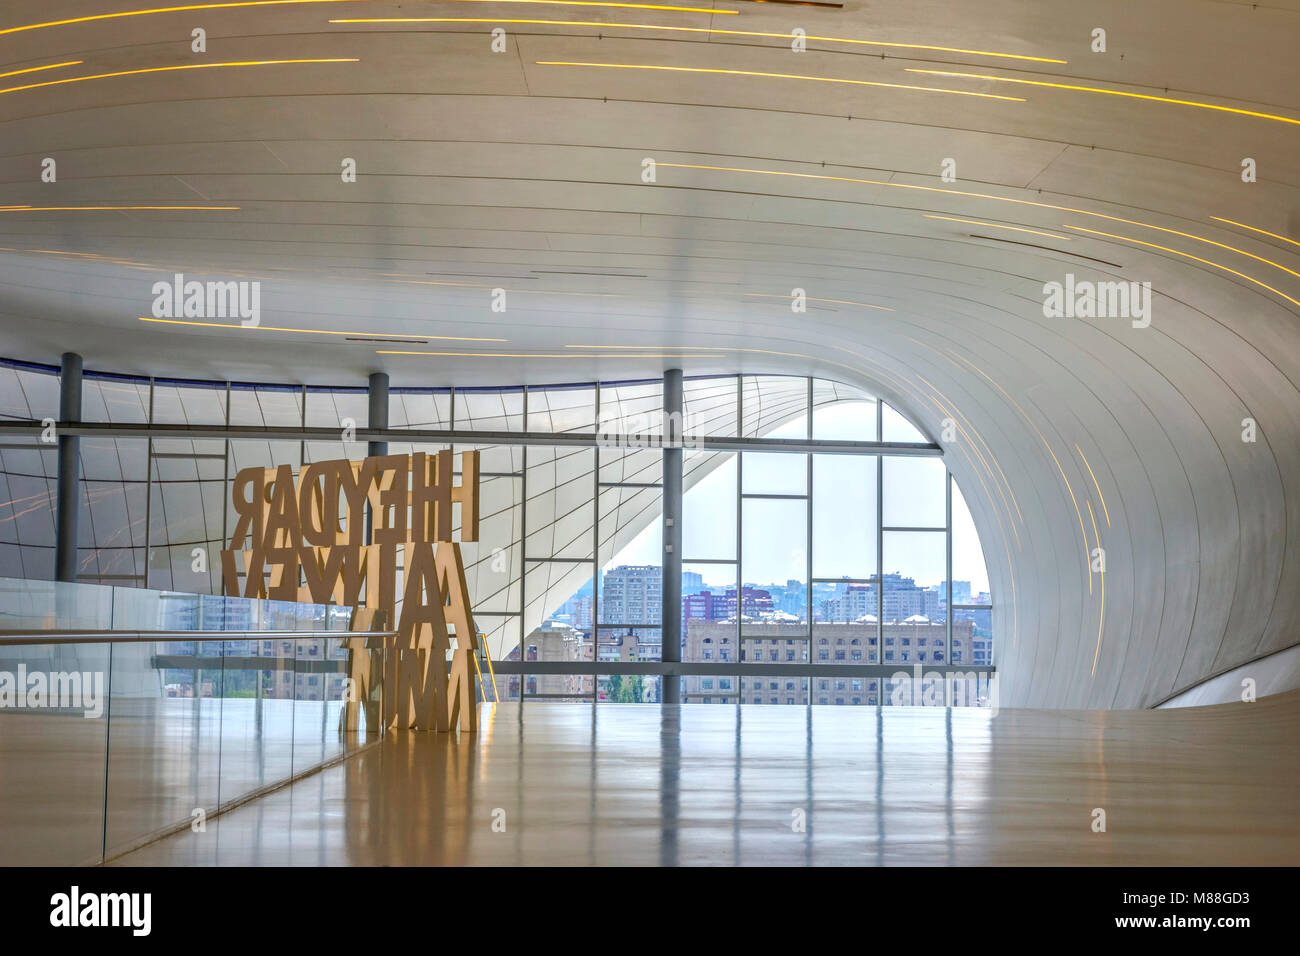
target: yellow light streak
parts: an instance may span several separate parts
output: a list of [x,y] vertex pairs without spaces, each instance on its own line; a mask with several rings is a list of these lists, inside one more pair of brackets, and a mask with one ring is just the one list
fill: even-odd
[[[120,11],[59,20],[42,22],[0,29],[0,35],[106,20],[188,11],[332,3],[357,2],[357,0],[239,0],[239,2],[220,2]],[[612,2],[595,2],[591,0],[456,0],[456,2],[490,2],[494,3],[554,5],[611,8],[623,8],[644,9],[674,12],[694,12],[721,15],[737,15],[737,11],[721,9],[686,7],[664,5]]]
[[254,331],[347,336],[360,337],[411,339],[415,338],[454,341],[507,342],[507,339],[474,337],[428,335],[421,333],[391,333],[289,328],[283,327],[230,325],[226,323],[220,323],[149,317],[138,317],[139,321],[164,324],[204,327],[243,331]]
[[[1224,248],[1258,260],[1285,272],[1295,275],[1300,274],[1271,260],[1192,234],[1083,209],[997,195],[914,184],[894,183],[858,178],[819,174],[708,165],[656,162],[658,168],[677,168],[776,176],[823,181],[842,182],[935,193],[943,195],[982,199],[1072,213],[1174,234]],[[1138,240],[1126,240],[1165,250],[1240,276],[1298,305],[1299,301],[1260,281],[1206,259]],[[1067,225],[1063,227],[1115,238],[1126,238]]]
[[1300,126],[1300,119],[1195,101],[1078,85],[987,75],[913,68],[907,68],[907,72],[958,78],[964,78],[1085,92],[1173,104],[1242,115],[1292,124]]
[[1226,223],[1271,237],[1300,247],[1300,241],[1295,240],[1288,237],[1231,220],[1218,217],[1209,217],[1215,220]]
[[1103,508],[1105,520],[1108,527],[1110,527],[1110,521],[1107,507],[1097,479],[1085,455],[1076,442],[1075,446],[1088,471],[1098,495],[1101,504]]
[[74,65],[79,65],[83,63],[80,59],[73,61],[68,61],[41,66],[17,70],[0,74],[0,78],[36,72]]
[[358,58],[305,58],[303,59],[290,59],[188,64],[146,68],[68,78],[1,89],[0,94],[4,94],[59,85],[109,78],[185,70],[193,70],[274,65],[358,62]]
[[227,211],[242,209],[238,206],[139,205],[92,205],[90,206],[55,206],[35,207],[31,206],[11,207],[0,207],[0,212],[33,212],[56,211],[144,211],[177,210]]
[[936,220],[943,220],[1021,232],[1067,241],[1072,241],[1072,237],[1064,236],[1049,232],[983,221],[936,215],[926,214],[924,218]]
[[[516,18],[413,18],[348,18],[330,19],[330,23],[364,24],[369,23],[464,23],[571,26],[610,29],[649,30],[790,40],[796,38],[797,34],[696,27],[670,26],[613,22],[556,20]],[[953,53],[1047,63],[1066,64],[1066,60],[1008,53],[920,44],[869,40],[854,38],[809,35],[802,38],[812,41]],[[725,13],[734,11],[715,10],[710,12]]]
[[640,64],[627,64],[573,61],[534,61],[538,65],[569,67],[584,67],[657,71],[702,74],[727,75],[783,79],[874,87],[950,94],[1017,102],[1025,102],[1024,98],[949,89],[861,80],[813,76],[807,75],[721,69]]
[[1261,281],[1250,276],[1215,262],[1167,247],[1124,236],[1107,233],[1066,224],[1065,227],[1096,235],[1149,247],[1187,258],[1229,273],[1261,287],[1300,307],[1300,301]]

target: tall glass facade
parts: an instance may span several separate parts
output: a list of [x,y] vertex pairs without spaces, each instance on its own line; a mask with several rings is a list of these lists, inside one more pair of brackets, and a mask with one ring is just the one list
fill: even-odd
[[[939,457],[753,450],[704,450],[692,438],[928,442],[924,436],[885,402],[837,382],[784,376],[729,375],[686,379],[684,386],[682,661],[913,665],[992,664],[992,601],[979,540],[963,498]],[[644,444],[662,433],[662,380],[552,386],[392,388],[389,408],[390,428],[529,433],[529,444],[454,445],[482,452],[480,541],[462,545],[476,620],[494,660],[658,662],[662,656],[662,452]],[[366,388],[151,379],[87,371],[82,420],[122,424],[312,427],[338,429],[338,440],[83,437],[78,564],[81,581],[220,594],[220,550],[233,527],[228,481],[241,469],[366,456],[353,431],[367,424]],[[52,579],[57,445],[10,435],[0,447],[0,576]],[[695,703],[888,704],[882,680],[838,675],[831,677],[685,677],[682,698]],[[500,697],[654,702],[661,693],[657,676],[514,674],[499,680]],[[37,422],[58,417],[58,368],[6,360],[0,363],[0,416]],[[536,443],[538,434],[596,434],[595,442],[575,447]],[[450,446],[391,441],[390,452],[433,451]]]

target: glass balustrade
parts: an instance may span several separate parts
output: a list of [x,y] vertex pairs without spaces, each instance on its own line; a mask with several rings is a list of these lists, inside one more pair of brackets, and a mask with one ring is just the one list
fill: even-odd
[[[384,639],[349,637],[349,608],[71,583],[0,579],[0,864],[92,864],[110,858],[186,824],[201,829],[214,813],[374,742],[380,736],[380,684],[385,652]],[[362,672],[375,675],[368,683],[349,678]],[[228,640],[211,632],[232,632]]]

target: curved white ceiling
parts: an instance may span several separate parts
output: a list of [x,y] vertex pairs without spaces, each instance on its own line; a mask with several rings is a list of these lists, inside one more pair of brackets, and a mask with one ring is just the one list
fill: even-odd
[[[6,3],[0,50],[0,194],[0,220],[0,354],[46,361],[73,347],[95,368],[174,375],[345,384],[383,367],[397,384],[607,379],[662,371],[782,371],[845,380],[887,397],[935,436],[953,419],[946,451],[984,540],[997,601],[998,656],[1008,703],[1072,707],[1139,707],[1296,639],[1300,615],[1300,334],[1300,93],[1295,64],[1300,5],[1191,2],[1052,4],[998,0],[861,6],[682,2],[713,13],[555,3],[365,2],[261,4],[100,19],[14,31],[14,27],[144,8],[129,1],[35,2]],[[153,283],[178,271],[190,278],[260,280],[264,328],[257,331],[148,323]],[[1153,320],[1044,318],[1042,286],[1066,277],[1152,283]],[[502,22],[331,24],[330,19],[396,17],[569,21],[569,25]],[[239,208],[93,210],[71,206],[171,206]],[[809,311],[793,315],[787,296],[806,289]],[[193,28],[207,30],[207,53],[190,52]],[[505,53],[489,49],[494,25],[507,30]],[[1090,52],[1094,27],[1106,30],[1107,52]],[[44,158],[57,161],[57,182],[40,181]],[[341,181],[343,159],[357,160],[357,182]],[[790,50],[795,27],[809,35],[806,53]],[[492,289],[506,288],[506,312],[492,312]],[[1258,441],[1241,441],[1245,417],[1258,422]],[[656,183],[641,182],[643,159],[656,160]],[[1105,574],[1088,569],[1096,547],[1105,549]],[[1257,182],[1242,182],[1243,158],[1256,161]],[[956,161],[956,182],[940,178],[944,159]]]

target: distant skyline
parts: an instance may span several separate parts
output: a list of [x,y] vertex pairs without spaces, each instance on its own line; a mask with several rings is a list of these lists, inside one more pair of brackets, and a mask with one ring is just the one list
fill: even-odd
[[[813,547],[814,577],[872,577],[876,571],[875,459],[814,455],[813,479],[814,505]],[[691,559],[734,559],[737,455],[731,454],[684,495],[683,568],[700,573],[711,587],[735,586],[730,565],[693,564]],[[806,579],[806,501],[787,499],[745,499],[742,575],[745,583],[760,585]],[[897,458],[885,461],[885,522],[911,526],[944,524],[943,459]],[[940,532],[884,533],[884,573],[897,572],[923,586],[939,585],[946,577],[944,535]],[[745,491],[769,493],[805,493],[808,471],[802,454],[749,453],[745,458]],[[970,581],[972,595],[990,590],[983,553],[964,499],[953,482],[953,580]],[[875,403],[851,401],[816,409],[814,437],[843,440],[868,438],[875,433]],[[656,519],[613,557],[611,565],[661,564],[661,525]],[[885,405],[885,440],[922,441],[927,440]],[[807,415],[800,416],[763,437],[799,438],[807,436]],[[867,535],[842,533],[846,526],[867,529]],[[765,463],[761,473],[752,471],[759,462]]]

